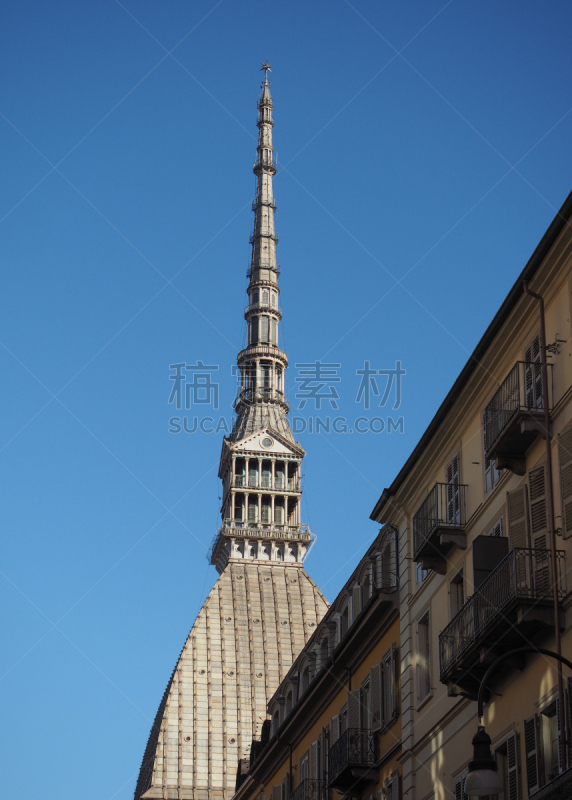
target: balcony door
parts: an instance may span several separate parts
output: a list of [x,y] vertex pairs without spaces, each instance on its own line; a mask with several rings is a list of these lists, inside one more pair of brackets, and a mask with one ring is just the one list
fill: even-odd
[[461,520],[460,477],[460,459],[458,453],[450,462],[446,469],[447,497],[447,522],[451,525],[460,525]]

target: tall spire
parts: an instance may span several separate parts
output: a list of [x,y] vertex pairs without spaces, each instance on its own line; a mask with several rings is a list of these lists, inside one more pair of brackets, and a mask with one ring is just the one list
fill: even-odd
[[[221,572],[232,557],[277,560],[301,564],[311,538],[308,528],[300,521],[301,481],[301,466],[304,450],[294,439],[287,419],[288,405],[285,395],[284,373],[288,365],[287,355],[279,346],[279,330],[282,313],[279,304],[278,267],[276,257],[277,238],[275,233],[273,180],[276,170],[273,148],[273,104],[268,77],[271,65],[266,62],[262,65],[265,75],[258,104],[258,146],[253,170],[257,178],[256,194],[252,206],[254,213],[254,229],[250,240],[252,247],[248,289],[248,304],[244,312],[248,327],[248,345],[238,355],[237,362],[240,373],[240,387],[235,403],[237,418],[231,434],[223,443],[219,475],[223,481],[222,526],[213,544],[211,561]],[[283,544],[285,538],[291,545]]]
[[223,443],[219,474],[223,481],[222,524],[213,541],[210,558],[220,574],[193,625],[160,704],[145,751],[135,793],[135,800],[232,800],[238,761],[249,758],[252,740],[260,738],[268,702],[328,608],[327,601],[304,570],[302,563],[312,536],[300,522],[300,471],[304,450],[294,440],[288,423],[282,376],[288,360],[278,346],[279,308],[274,226],[272,139],[272,105],[267,62],[259,109],[259,139],[256,164],[257,192],[253,205],[255,216],[246,318],[249,326],[249,344],[238,356],[242,384],[236,402],[237,420],[232,433]]

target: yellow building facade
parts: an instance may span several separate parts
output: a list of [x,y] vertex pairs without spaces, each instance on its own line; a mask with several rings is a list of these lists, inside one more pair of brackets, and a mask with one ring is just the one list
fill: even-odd
[[397,560],[397,535],[392,526],[384,526],[301,652],[270,701],[261,741],[253,742],[250,759],[240,763],[235,800],[332,800],[344,796],[398,800],[401,782],[400,650],[399,643],[399,588]]
[[[371,518],[397,529],[399,545],[402,749],[402,796],[408,800],[467,800],[465,781],[473,751],[471,741],[477,729],[477,693],[486,669],[503,656],[490,679],[484,721],[504,787],[498,800],[561,800],[572,797],[572,771],[568,679],[572,672],[563,667],[564,713],[560,709],[556,661],[548,656],[511,650],[529,647],[557,649],[556,630],[560,630],[562,655],[572,658],[571,580],[572,553],[572,194],[565,202],[502,305],[421,440],[389,488],[383,491]],[[545,344],[543,348],[541,304],[545,314]]]

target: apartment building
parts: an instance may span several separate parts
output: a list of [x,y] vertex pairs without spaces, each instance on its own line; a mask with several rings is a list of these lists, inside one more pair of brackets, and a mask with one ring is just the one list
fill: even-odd
[[477,694],[487,667],[503,656],[487,685],[484,721],[503,786],[500,800],[558,800],[572,797],[572,763],[570,751],[569,668],[562,669],[564,692],[559,692],[556,659],[521,648],[557,649],[559,631],[563,656],[572,657],[572,582],[568,578],[572,554],[572,194],[563,205],[506,298],[422,438],[389,488],[383,491],[371,518],[396,530],[399,544],[402,768],[402,795],[409,800],[466,800],[465,781],[473,753],[471,741],[477,729]]

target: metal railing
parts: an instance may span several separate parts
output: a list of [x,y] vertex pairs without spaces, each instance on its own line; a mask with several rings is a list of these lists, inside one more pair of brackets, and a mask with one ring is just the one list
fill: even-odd
[[436,483],[415,514],[413,520],[414,558],[416,557],[435,529],[448,528],[452,530],[462,530],[466,523],[466,506],[465,502],[466,486],[461,484],[451,483]]
[[255,231],[251,235],[249,239],[250,244],[253,244],[256,240],[259,237],[272,239],[277,244],[279,240],[275,233],[276,232],[264,231]]
[[572,796],[572,767],[571,767],[559,775],[542,788],[530,795],[530,800],[569,800]]
[[247,277],[249,280],[252,276],[254,271],[261,270],[268,270],[274,272],[278,276],[280,273],[280,266],[273,263],[260,263],[252,265],[248,265],[247,270]]
[[[504,430],[518,411],[543,412],[545,400],[542,396],[541,375],[541,362],[527,362],[517,361],[487,406],[484,413],[484,438],[485,452],[489,452]],[[550,371],[550,378],[549,383],[553,379]],[[550,369],[553,365],[547,364]]]
[[329,749],[328,762],[328,782],[332,783],[347,767],[365,767],[372,766],[375,762],[375,740],[371,731],[366,729],[347,728]]
[[[513,602],[519,600],[533,601],[543,599],[549,602],[552,598],[551,571],[551,550],[541,549],[513,548],[483,582],[439,635],[440,674],[442,678],[468,649],[472,647],[493,621]],[[559,585],[559,596],[562,600],[567,593],[566,584],[565,551],[557,551],[557,566]]]
[[302,780],[294,790],[290,794],[288,800],[323,800],[325,793],[325,784],[324,780],[307,778]]
[[273,197],[269,198],[264,198],[256,196],[252,202],[252,210],[255,211],[258,205],[263,205],[268,206],[276,210],[276,205],[275,201]]
[[270,157],[259,156],[254,163],[253,166],[254,169],[259,168],[265,168],[263,167],[270,168],[276,171],[277,165],[276,161],[274,157]]

